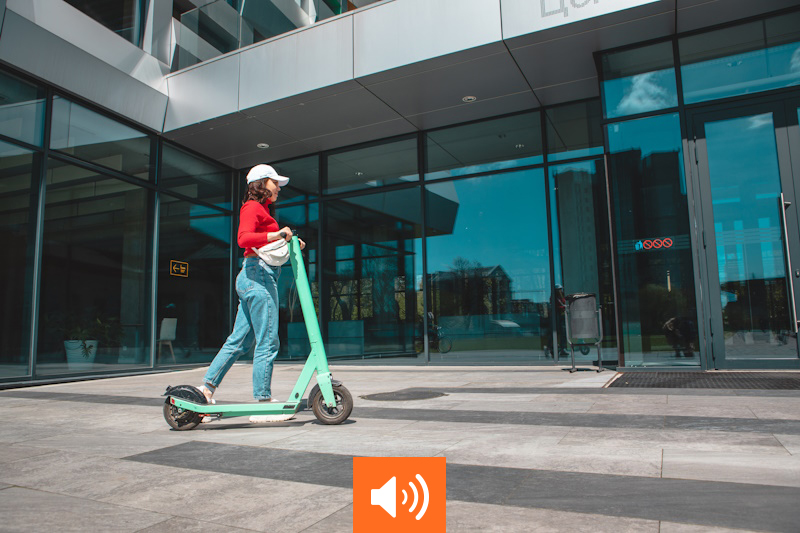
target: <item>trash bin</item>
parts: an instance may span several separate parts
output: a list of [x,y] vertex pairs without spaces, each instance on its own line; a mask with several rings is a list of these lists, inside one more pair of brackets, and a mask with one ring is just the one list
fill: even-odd
[[566,311],[567,341],[570,346],[572,365],[570,372],[576,371],[574,349],[577,340],[581,344],[595,344],[598,351],[597,372],[603,371],[600,349],[603,335],[601,310],[597,306],[596,295],[591,293],[574,293],[566,296]]

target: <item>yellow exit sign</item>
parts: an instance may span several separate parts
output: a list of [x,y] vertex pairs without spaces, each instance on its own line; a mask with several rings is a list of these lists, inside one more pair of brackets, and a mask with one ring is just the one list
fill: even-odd
[[174,260],[170,260],[170,274],[173,276],[188,277],[189,267],[188,263]]

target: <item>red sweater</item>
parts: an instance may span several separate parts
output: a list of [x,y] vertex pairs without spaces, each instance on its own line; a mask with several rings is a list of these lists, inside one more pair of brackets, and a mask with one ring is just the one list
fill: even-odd
[[268,243],[267,233],[279,231],[279,226],[277,222],[271,215],[266,204],[261,204],[253,200],[249,200],[243,204],[240,210],[240,219],[238,231],[238,245],[245,249],[244,256],[247,257],[256,255],[252,247],[260,248]]

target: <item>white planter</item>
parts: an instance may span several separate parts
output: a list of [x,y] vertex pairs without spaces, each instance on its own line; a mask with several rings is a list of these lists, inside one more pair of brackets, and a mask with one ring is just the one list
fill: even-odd
[[81,340],[76,340],[63,341],[67,358],[67,362],[69,370],[80,371],[84,371],[92,369],[97,351],[98,340],[89,340],[85,341],[89,356],[85,356]]

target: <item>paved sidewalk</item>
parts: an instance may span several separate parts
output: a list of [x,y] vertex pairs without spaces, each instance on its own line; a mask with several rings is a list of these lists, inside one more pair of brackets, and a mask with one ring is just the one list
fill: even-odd
[[[602,388],[615,373],[564,372],[558,368],[345,366],[332,365],[332,372],[352,391],[356,405],[349,421],[339,426],[320,426],[310,411],[302,411],[294,421],[257,426],[237,418],[202,425],[190,432],[171,431],[161,415],[162,394],[168,384],[199,384],[204,370],[108,379],[0,391],[0,531],[77,531],[164,532],[187,531],[344,532],[352,530],[352,456],[445,456],[447,460],[447,531],[614,531],[671,532],[798,531],[800,522],[800,391]],[[236,364],[215,396],[222,401],[251,401],[251,366]],[[440,392],[446,395],[425,400],[369,401],[360,396],[410,388]],[[300,365],[277,365],[273,389],[277,397],[287,396],[300,372]]]

